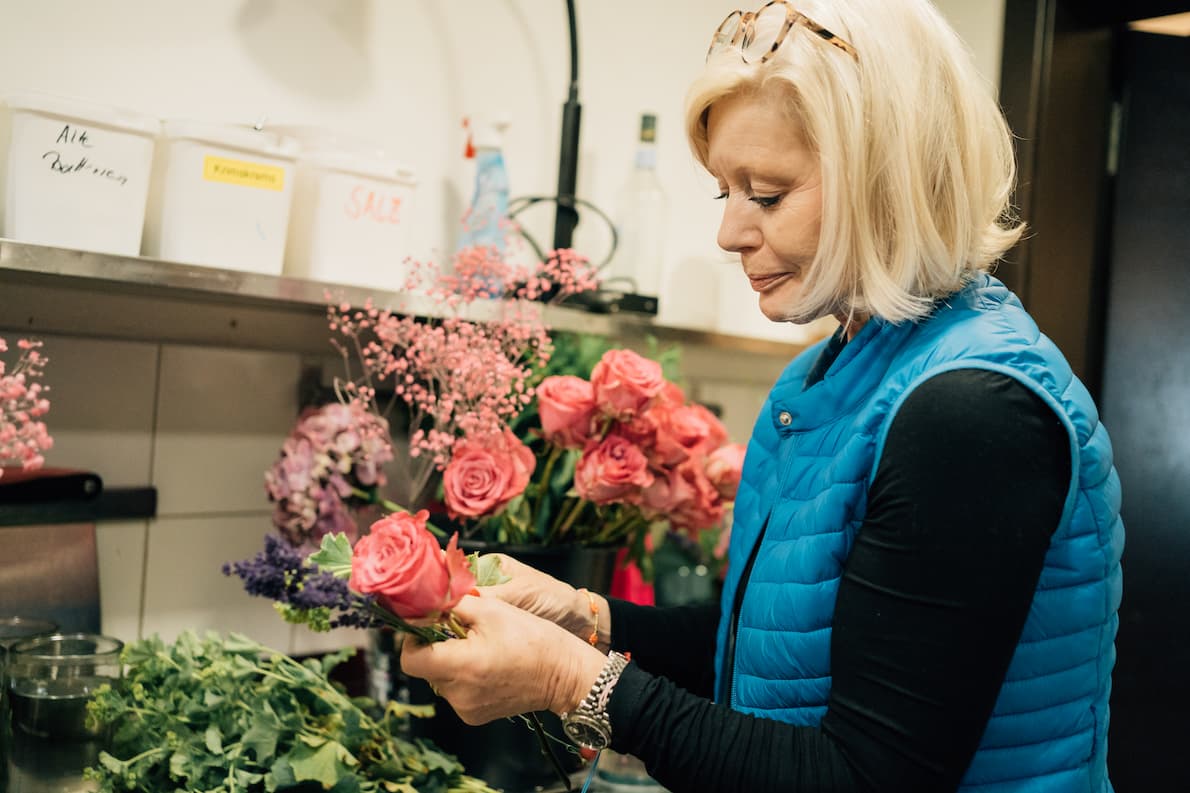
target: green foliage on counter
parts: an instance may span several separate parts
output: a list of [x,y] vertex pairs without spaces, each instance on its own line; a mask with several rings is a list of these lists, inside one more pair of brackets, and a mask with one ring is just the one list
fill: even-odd
[[110,751],[101,753],[99,765],[87,771],[88,778],[99,782],[99,792],[184,790],[211,793],[278,791],[297,786],[340,793],[495,793],[484,782],[465,776],[458,761],[425,741],[399,738],[400,726],[407,716],[426,716],[429,709],[390,704],[383,710],[366,698],[350,698],[328,681],[327,672],[354,652],[349,650],[303,664],[235,633],[225,637],[185,633],[171,646],[156,638],[128,645],[123,654],[128,673],[116,686],[103,686],[88,705],[89,718],[111,729]]

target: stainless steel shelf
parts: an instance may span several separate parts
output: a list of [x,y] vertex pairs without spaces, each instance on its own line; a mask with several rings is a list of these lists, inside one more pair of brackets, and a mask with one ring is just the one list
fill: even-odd
[[[284,277],[65,249],[0,239],[0,328],[29,333],[57,333],[119,339],[241,347],[323,354],[330,352],[326,319],[327,296],[359,306],[370,298],[375,306],[425,317],[442,316],[441,307],[425,297]],[[651,335],[661,340],[765,355],[791,357],[803,348],[799,345],[662,325],[643,315],[599,314],[556,306],[546,307],[545,320],[553,329],[602,335],[626,341]],[[497,316],[499,301],[484,301],[468,308],[467,316],[478,319]]]

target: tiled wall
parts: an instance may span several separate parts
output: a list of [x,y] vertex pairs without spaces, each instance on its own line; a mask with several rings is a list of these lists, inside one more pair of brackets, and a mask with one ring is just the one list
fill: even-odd
[[[270,530],[270,508],[263,490],[263,473],[273,460],[298,410],[297,384],[302,362],[296,354],[45,336],[52,409],[47,418],[55,443],[47,464],[86,468],[100,473],[107,486],[155,485],[159,500],[158,517],[147,521],[101,523],[97,528],[103,631],[127,640],[158,634],[169,641],[185,628],[243,632],[268,645],[294,654],[361,642],[361,635],[347,630],[324,636],[284,623],[267,602],[244,595],[237,581],[221,575],[222,562],[249,557],[261,548],[263,535]],[[786,362],[783,358],[687,345],[683,358],[692,397],[719,405],[733,438],[745,440],[767,389]]]

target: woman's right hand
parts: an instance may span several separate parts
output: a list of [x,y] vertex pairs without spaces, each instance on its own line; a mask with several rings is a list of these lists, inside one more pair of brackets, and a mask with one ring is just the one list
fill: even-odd
[[505,583],[481,588],[483,596],[493,596],[558,625],[586,641],[595,626],[595,616],[592,612],[592,598],[599,612],[598,629],[600,648],[606,649],[610,634],[610,618],[605,598],[592,592],[589,598],[586,590],[578,590],[568,584],[504,554],[498,554],[501,571],[512,580]]

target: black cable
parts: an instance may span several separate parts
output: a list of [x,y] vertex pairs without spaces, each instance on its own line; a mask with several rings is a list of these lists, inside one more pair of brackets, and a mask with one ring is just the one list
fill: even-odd
[[[603,271],[609,263],[618,247],[619,237],[618,230],[609,215],[592,202],[584,199],[573,198],[575,204],[591,210],[606,223],[611,235],[611,243],[608,251],[604,258],[596,265],[596,271]],[[558,196],[535,195],[533,196],[521,196],[510,199],[508,206],[508,218],[513,219],[526,210],[539,203],[546,202],[557,202]],[[516,227],[517,233],[528,242],[539,259],[544,260],[545,252],[536,241],[519,223]]]
[[553,249],[572,248],[573,232],[579,221],[575,200],[581,123],[581,105],[578,99],[578,79],[577,22],[574,0],[567,0],[567,7],[570,49],[571,77],[567,99],[563,107],[558,176],[558,181],[553,242]]
[[576,16],[574,0],[567,0],[567,9],[569,25],[570,51],[570,80],[568,98],[576,101],[578,94],[578,45]]

